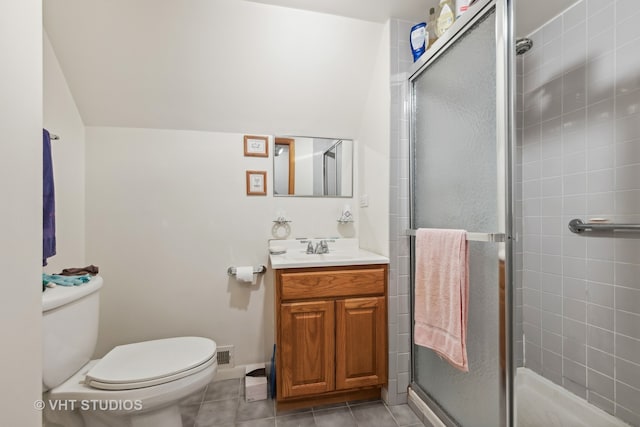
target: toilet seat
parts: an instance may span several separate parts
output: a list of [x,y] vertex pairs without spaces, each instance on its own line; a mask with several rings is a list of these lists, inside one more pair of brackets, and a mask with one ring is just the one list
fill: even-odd
[[216,343],[210,339],[198,337],[177,337],[129,344],[116,347],[111,351],[87,372],[84,383],[93,388],[104,390],[130,390],[159,385],[180,379],[194,374],[207,368],[216,363]]

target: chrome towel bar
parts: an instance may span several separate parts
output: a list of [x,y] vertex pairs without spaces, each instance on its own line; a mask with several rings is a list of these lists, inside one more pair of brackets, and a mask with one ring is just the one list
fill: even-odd
[[640,224],[627,224],[605,223],[585,223],[580,219],[574,219],[569,222],[568,227],[572,233],[581,233],[585,231],[640,231]]
[[[467,241],[487,242],[492,243],[506,242],[506,233],[487,233],[467,232]],[[405,234],[408,236],[416,236],[416,229],[408,229]]]

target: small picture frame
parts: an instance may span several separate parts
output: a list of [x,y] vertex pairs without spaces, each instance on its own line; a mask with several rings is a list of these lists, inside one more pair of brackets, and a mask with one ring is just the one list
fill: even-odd
[[267,195],[266,186],[266,171],[246,171],[246,195]]
[[259,157],[269,157],[269,140],[268,136],[244,135],[244,156]]

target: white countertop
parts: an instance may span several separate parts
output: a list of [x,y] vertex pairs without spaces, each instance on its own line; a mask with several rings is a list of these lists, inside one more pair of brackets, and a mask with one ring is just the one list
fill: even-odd
[[358,239],[326,239],[329,248],[329,252],[325,254],[307,254],[306,250],[309,240],[314,246],[323,239],[309,239],[307,240],[272,240],[268,243],[270,248],[278,247],[280,249],[286,249],[286,253],[277,255],[270,254],[271,267],[275,269],[321,267],[380,264],[388,264],[389,260],[387,257],[362,249],[358,247]]

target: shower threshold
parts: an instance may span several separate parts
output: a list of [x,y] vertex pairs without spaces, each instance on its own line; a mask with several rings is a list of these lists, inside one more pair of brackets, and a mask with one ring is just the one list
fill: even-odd
[[[516,412],[517,420],[513,425],[521,427],[631,427],[621,420],[609,414],[563,388],[527,368],[518,368],[515,388],[517,408]],[[422,416],[422,420],[427,426],[443,427],[447,425],[439,419],[432,409],[425,403],[415,391],[410,388],[408,397],[409,405],[417,414]]]
[[551,427],[629,427],[627,424],[609,414],[547,379],[526,368],[518,368],[516,379],[516,388],[517,421],[516,426],[521,427],[536,427],[540,426]]

